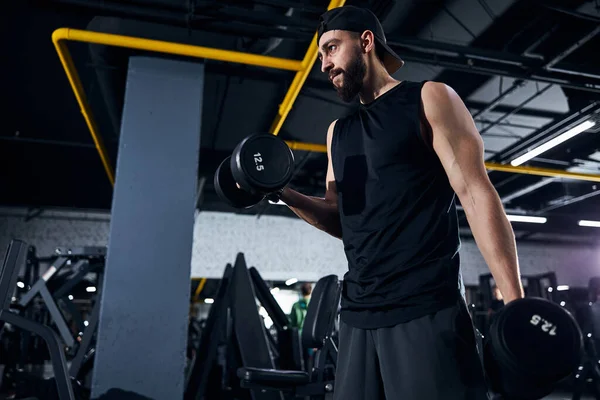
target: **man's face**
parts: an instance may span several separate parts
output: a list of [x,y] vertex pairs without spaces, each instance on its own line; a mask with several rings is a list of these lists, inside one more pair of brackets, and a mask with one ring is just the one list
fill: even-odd
[[320,39],[319,44],[319,58],[322,64],[321,68],[322,72],[327,73],[330,81],[334,86],[340,98],[345,102],[351,102],[359,93],[363,86],[363,81],[366,74],[366,66],[361,49],[359,40],[350,33],[346,31],[335,30],[324,33]]

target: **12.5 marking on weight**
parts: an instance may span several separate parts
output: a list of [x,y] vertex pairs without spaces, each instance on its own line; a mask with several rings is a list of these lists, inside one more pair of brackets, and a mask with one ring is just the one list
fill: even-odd
[[546,332],[551,336],[555,336],[556,334],[556,325],[544,319],[538,315],[536,314],[531,317],[530,323],[535,326],[538,326],[542,321],[542,324],[540,328],[545,332]]

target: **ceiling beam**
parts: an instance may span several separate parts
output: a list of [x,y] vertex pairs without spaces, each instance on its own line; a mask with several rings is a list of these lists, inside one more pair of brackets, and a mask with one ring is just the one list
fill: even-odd
[[[211,74],[217,74],[227,76],[242,76],[250,79],[270,82],[277,81],[281,82],[285,85],[290,85],[286,79],[288,76],[290,81],[294,75],[285,71],[270,70],[239,65],[230,63],[212,62],[207,62],[207,72]],[[301,95],[315,98],[342,106],[352,107],[352,104],[346,104],[336,98],[328,98],[325,94],[321,95],[319,92],[324,91],[333,93],[333,89],[330,83],[311,74],[307,80]],[[549,119],[553,120],[558,119],[562,119],[566,114],[549,110],[529,108],[522,108],[515,114],[522,116]],[[488,106],[489,103],[479,101],[464,99],[464,103],[469,109],[476,110],[480,110]],[[494,107],[494,112],[505,113],[513,112],[515,106],[499,104]]]
[[[445,68],[449,70],[459,71],[488,76],[500,76],[554,84],[574,89],[596,93],[600,93],[600,79],[596,79],[588,77],[580,76],[577,71],[559,72],[547,71],[542,68],[538,68],[531,70],[518,65],[510,64],[496,60],[489,60],[469,58],[459,55],[432,53],[424,49],[418,50],[414,49],[402,48],[395,46],[394,50],[401,54],[405,61],[421,63]],[[562,68],[560,63],[556,64],[557,69]]]
[[475,60],[479,59],[482,60],[495,61],[506,64],[532,67],[539,63],[539,57],[524,56],[512,53],[469,46],[461,45],[418,38],[416,37],[392,36],[387,38],[388,45],[399,49],[418,50],[434,50],[445,53],[442,54],[452,54]]
[[[530,117],[552,119],[553,120],[563,118],[566,114],[553,111],[547,110],[528,108],[524,108],[515,113],[518,115],[526,116]],[[465,104],[468,108],[477,110],[485,108],[489,103],[484,102],[469,100],[464,100]],[[508,113],[514,110],[514,106],[500,104],[494,107],[494,112],[504,113]]]

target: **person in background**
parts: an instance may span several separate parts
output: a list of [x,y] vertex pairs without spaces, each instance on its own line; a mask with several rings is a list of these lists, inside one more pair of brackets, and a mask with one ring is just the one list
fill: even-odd
[[312,285],[309,283],[303,283],[301,286],[301,294],[302,296],[300,300],[293,304],[290,315],[289,315],[291,326],[298,328],[299,333],[301,333],[309,302],[312,291]]

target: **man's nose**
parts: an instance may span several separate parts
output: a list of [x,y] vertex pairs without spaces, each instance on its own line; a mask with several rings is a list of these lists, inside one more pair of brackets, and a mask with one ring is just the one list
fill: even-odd
[[327,72],[327,73],[333,68],[333,64],[331,62],[328,58],[324,58],[321,65],[321,71],[323,72]]

